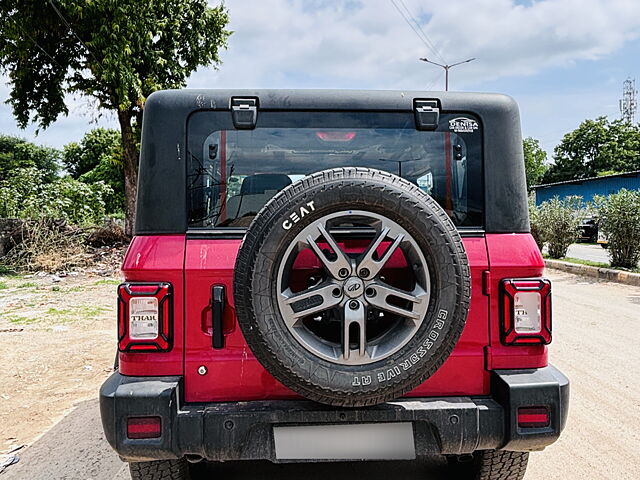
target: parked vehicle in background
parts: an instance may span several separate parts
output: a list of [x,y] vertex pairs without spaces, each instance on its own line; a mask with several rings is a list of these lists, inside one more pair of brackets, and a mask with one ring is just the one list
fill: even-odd
[[580,224],[580,236],[578,240],[579,241],[590,243],[595,243],[599,238],[598,228],[597,223],[597,218],[592,216],[588,216],[583,218]]
[[136,232],[123,264],[125,282],[118,288],[118,331],[119,369],[104,383],[100,395],[102,420],[108,442],[130,465],[132,479],[188,478],[189,462],[266,459],[276,462],[351,460],[410,460],[426,456],[445,456],[456,478],[523,479],[530,451],[540,450],[558,439],[568,417],[569,381],[547,361],[551,339],[551,283],[543,277],[544,261],[529,231],[522,144],[516,103],[506,96],[486,94],[360,91],[186,90],[157,92],[145,103]]
[[609,244],[609,241],[607,235],[603,232],[602,231],[598,231],[597,242],[602,248],[607,249]]

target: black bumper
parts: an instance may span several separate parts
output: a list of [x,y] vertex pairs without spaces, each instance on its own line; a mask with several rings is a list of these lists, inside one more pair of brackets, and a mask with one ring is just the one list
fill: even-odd
[[[556,440],[565,425],[568,411],[569,383],[566,377],[553,366],[539,369],[492,371],[491,397],[452,397],[403,399],[374,407],[347,409],[331,407],[308,401],[264,401],[194,404],[182,404],[181,399],[181,377],[129,377],[114,373],[103,385],[100,391],[100,405],[103,426],[107,440],[122,458],[129,461],[178,458],[187,455],[215,461],[263,459],[277,461],[273,436],[273,426],[350,424],[357,423],[412,422],[416,456],[440,454],[467,454],[477,450],[498,449],[525,451],[542,449]],[[160,416],[162,421],[161,438],[136,440],[127,438],[127,417]],[[516,413],[519,406],[548,406],[551,412],[550,425],[544,428],[518,428]]]

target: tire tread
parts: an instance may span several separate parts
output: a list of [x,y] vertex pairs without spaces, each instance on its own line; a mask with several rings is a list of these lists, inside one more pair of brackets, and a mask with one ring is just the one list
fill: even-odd
[[[326,170],[307,176],[276,194],[261,210],[256,216],[247,231],[237,257],[234,280],[236,314],[245,339],[265,368],[273,374],[286,386],[312,400],[336,406],[347,407],[376,405],[404,395],[433,375],[453,350],[463,330],[469,306],[471,294],[470,272],[467,258],[459,232],[449,217],[436,201],[411,182],[387,172],[361,167],[346,167]],[[439,230],[439,235],[453,240],[447,244],[456,251],[449,257],[458,260],[457,268],[462,272],[455,280],[459,292],[456,310],[453,315],[453,327],[438,356],[429,368],[425,368],[408,380],[400,376],[385,385],[378,394],[347,391],[335,388],[328,388],[309,385],[309,379],[302,376],[292,369],[284,369],[285,374],[277,375],[284,367],[275,359],[276,354],[258,331],[246,320],[253,317],[252,306],[241,300],[253,297],[252,280],[255,273],[255,262],[256,250],[244,248],[245,244],[260,245],[268,229],[276,220],[281,209],[288,205],[297,197],[313,188],[319,188],[324,192],[363,184],[362,180],[372,181],[368,188],[376,188],[382,193],[396,197],[396,203],[407,202],[417,207],[420,203],[427,203],[426,217],[437,217],[429,223]],[[246,273],[237,266],[244,263],[251,266],[250,271]],[[264,355],[256,354],[256,350],[268,353]],[[289,380],[294,375],[296,380]]]
[[189,466],[185,459],[178,459],[176,460],[161,460],[141,462],[133,462],[129,463],[130,474],[132,480],[190,480]]

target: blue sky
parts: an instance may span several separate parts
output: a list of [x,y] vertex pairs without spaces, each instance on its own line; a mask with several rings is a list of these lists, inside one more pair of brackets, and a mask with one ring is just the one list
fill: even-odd
[[[233,33],[219,70],[201,68],[191,78],[187,86],[201,88],[365,88],[413,90],[444,89],[444,79],[441,70],[417,60],[423,56],[453,62],[471,57],[478,60],[451,70],[450,90],[493,91],[512,95],[520,104],[524,136],[536,137],[550,154],[564,134],[578,126],[582,120],[602,115],[617,118],[623,80],[634,76],[640,85],[640,0],[454,0],[402,0],[418,21],[435,50],[426,46],[409,27],[389,0],[227,0]],[[69,98],[70,115],[34,137],[35,126],[22,131],[17,128],[8,105],[0,105],[0,132],[20,135],[35,141],[57,147],[80,139],[84,132],[96,126],[117,126],[113,115],[105,111],[100,119],[90,98]],[[0,100],[8,97],[6,78],[0,78]]]

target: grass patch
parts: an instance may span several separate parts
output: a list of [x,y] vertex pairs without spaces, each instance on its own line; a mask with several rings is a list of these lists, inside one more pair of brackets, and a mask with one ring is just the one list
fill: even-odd
[[10,323],[20,325],[26,325],[34,323],[39,319],[35,317],[28,317],[13,315],[8,315],[6,317]]
[[0,273],[1,275],[12,276],[17,276],[18,274],[15,269],[9,266],[2,264],[0,264]]
[[102,279],[95,282],[94,285],[98,286],[99,285],[118,285],[123,282],[119,281],[121,280],[111,279]]
[[9,288],[8,284],[6,282],[2,281],[0,281],[0,290],[6,289]]
[[72,309],[59,309],[52,307],[45,312],[45,314],[51,316],[64,316],[68,315],[72,313]]
[[62,309],[50,308],[46,311],[46,315],[53,318],[56,322],[69,322],[79,320],[90,320],[108,311],[109,309],[103,307],[91,306],[74,306],[76,307]]
[[[29,325],[37,323],[42,323],[46,324],[55,323],[57,324],[75,322],[81,320],[92,320],[109,310],[108,308],[90,305],[82,305],[68,308],[59,308],[51,307],[43,312],[35,312],[30,316],[26,316],[6,313],[0,316],[13,324],[22,325]],[[18,310],[24,308],[21,305]],[[33,304],[26,306],[35,306]]]
[[28,288],[38,287],[38,284],[34,282],[26,282],[19,284],[15,287],[19,289]]
[[78,312],[85,318],[93,318],[98,316],[110,310],[104,307],[90,306],[82,306],[78,308]]
[[547,253],[542,256],[546,259],[558,260],[570,263],[589,266],[600,268],[605,268],[610,269],[630,272],[635,273],[640,273],[640,269],[629,269],[617,267],[612,267],[609,263],[597,262],[588,260],[580,259],[569,257],[565,257],[558,259],[552,259]]

